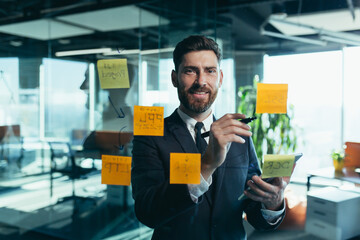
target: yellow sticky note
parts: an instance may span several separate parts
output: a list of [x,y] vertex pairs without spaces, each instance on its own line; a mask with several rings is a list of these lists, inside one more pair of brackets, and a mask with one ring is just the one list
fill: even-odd
[[124,185],[128,186],[130,185],[131,177],[131,164],[132,158],[130,157],[121,156],[107,155],[102,155],[102,162],[101,179],[101,183],[103,184],[116,185]]
[[201,153],[170,153],[170,184],[200,184],[201,158]]
[[264,155],[264,162],[262,170],[262,178],[280,177],[284,177],[291,176],[292,171],[295,159],[295,155],[276,155],[271,154],[267,155]]
[[158,107],[140,106],[136,106],[135,104],[134,109],[134,118],[133,116],[134,124],[133,123],[134,131],[134,135],[160,136],[164,136],[164,107]]
[[287,111],[287,102],[288,84],[272,84],[258,83],[257,86],[257,96],[256,109],[256,113],[286,113]]
[[98,60],[97,65],[100,82],[100,85],[102,89],[125,88],[130,88],[129,79],[127,64],[127,59],[106,59],[104,60]]

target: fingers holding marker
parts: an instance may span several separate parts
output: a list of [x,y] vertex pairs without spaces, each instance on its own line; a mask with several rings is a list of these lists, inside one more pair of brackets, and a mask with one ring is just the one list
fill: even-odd
[[214,133],[226,134],[233,133],[241,135],[244,132],[246,136],[249,135],[245,133],[245,131],[249,131],[251,127],[246,124],[239,121],[240,116],[242,118],[246,116],[242,114],[226,114],[221,118],[213,123],[211,126],[211,131],[214,135]]

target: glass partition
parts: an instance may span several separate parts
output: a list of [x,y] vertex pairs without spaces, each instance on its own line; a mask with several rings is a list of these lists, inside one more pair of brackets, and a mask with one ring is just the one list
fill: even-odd
[[[235,112],[235,88],[233,46],[228,28],[231,23],[228,19],[217,18],[215,1],[193,1],[190,6],[177,1],[152,1],[130,5],[123,5],[119,3],[80,4],[61,7],[55,4],[34,17],[0,21],[0,35],[9,45],[8,49],[0,48],[0,126],[6,127],[5,136],[18,137],[19,159],[1,155],[0,174],[1,181],[0,188],[0,222],[20,235],[56,237],[66,239],[133,239],[150,239],[152,230],[139,223],[134,214],[131,186],[120,186],[101,184],[102,163],[97,141],[101,133],[115,133],[116,137],[133,131],[133,105],[164,106],[167,117],[179,106],[176,90],[171,84],[171,72],[173,68],[172,52],[177,42],[191,34],[204,34],[216,40],[223,49],[223,59],[221,65],[225,74],[224,83],[219,94],[215,112],[218,118],[228,112]],[[126,59],[130,88],[101,89],[97,64],[99,60]],[[59,168],[67,165],[74,159],[84,172],[90,169],[89,174],[76,176]],[[111,145],[110,155],[131,156],[131,142],[127,142],[123,147]],[[1,138],[1,147],[8,147]],[[58,148],[54,146],[59,143],[65,144]],[[106,134],[105,139],[111,139]]]

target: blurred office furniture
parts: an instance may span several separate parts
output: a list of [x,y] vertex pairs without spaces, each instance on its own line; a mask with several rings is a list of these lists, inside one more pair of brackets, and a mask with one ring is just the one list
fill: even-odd
[[72,196],[65,199],[73,199],[78,198],[75,193],[75,180],[86,177],[86,175],[97,169],[94,168],[85,168],[76,163],[74,151],[71,149],[71,145],[67,142],[48,142],[50,149],[51,153],[50,174],[50,197],[54,196],[53,195],[53,189],[54,173],[59,173],[63,175],[67,176],[71,179],[72,183]]
[[[105,131],[93,131],[86,139],[84,143],[82,152],[82,156],[86,158],[92,158],[101,159],[101,155],[131,156],[133,132]],[[122,206],[125,210],[128,206],[133,204],[133,200],[131,196],[131,190],[129,186],[107,185],[106,198],[107,203]]]
[[360,143],[354,142],[345,142],[345,147],[346,145],[345,152],[344,166],[349,168],[350,167],[360,167]]
[[3,166],[9,168],[16,167],[20,170],[22,166],[22,160],[24,155],[23,140],[21,136],[20,129],[20,125],[10,125],[8,126],[0,126],[0,160],[4,162]]
[[91,153],[97,153],[97,155],[92,156],[101,159],[101,154],[109,154],[120,155],[124,156],[130,154],[131,143],[133,136],[133,132],[105,131],[92,131],[89,135],[85,140],[83,144],[83,150],[84,154]]
[[328,179],[335,179],[352,183],[359,184],[360,184],[360,174],[356,172],[356,168],[345,168],[340,172],[336,172],[333,167],[330,167],[326,168],[322,168],[314,170],[309,172],[307,178],[307,188],[308,192],[310,190],[311,182],[311,178],[316,177],[318,177]]
[[310,233],[321,238],[329,240],[348,239],[360,235],[360,230],[359,226],[360,218],[360,195],[357,193],[340,190],[337,188],[327,187],[308,192],[307,200],[307,212],[305,228],[306,232]]

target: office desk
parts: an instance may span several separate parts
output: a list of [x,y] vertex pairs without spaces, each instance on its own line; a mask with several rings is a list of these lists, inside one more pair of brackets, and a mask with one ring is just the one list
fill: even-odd
[[309,192],[311,183],[310,181],[312,177],[319,177],[329,179],[335,179],[343,181],[345,181],[353,183],[360,184],[360,173],[356,172],[354,168],[344,168],[342,172],[336,172],[333,167],[329,167],[327,168],[323,168],[312,171],[309,172],[307,178],[307,189]]

